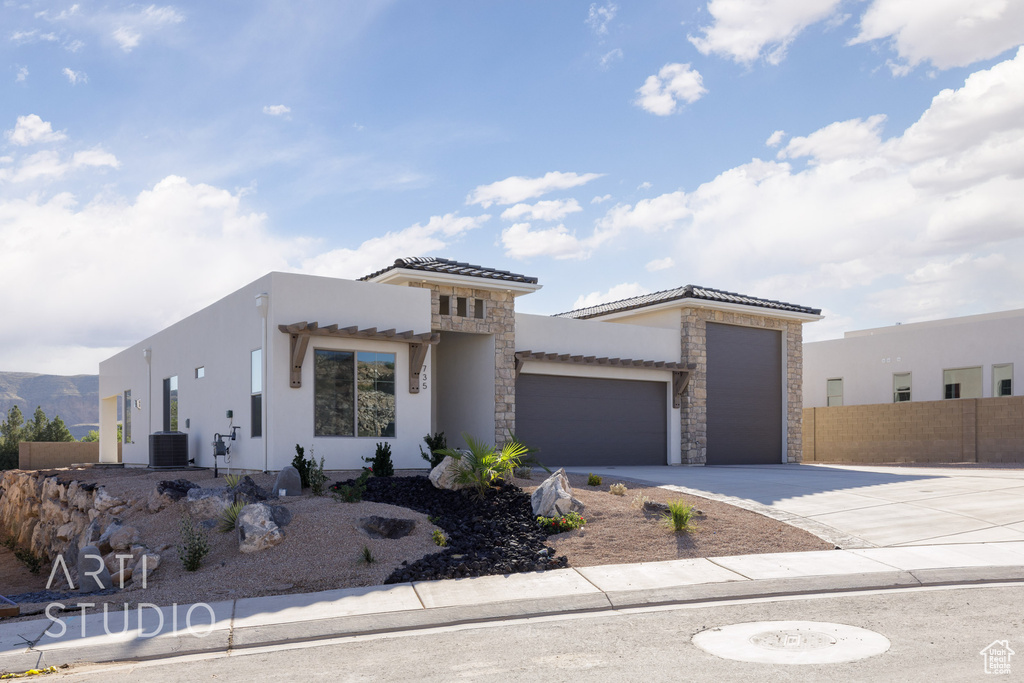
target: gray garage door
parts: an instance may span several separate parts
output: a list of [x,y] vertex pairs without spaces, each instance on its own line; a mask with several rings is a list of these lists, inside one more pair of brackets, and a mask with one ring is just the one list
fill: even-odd
[[666,383],[521,374],[516,383],[516,436],[528,446],[540,448],[537,458],[546,466],[651,465],[663,465],[667,463],[666,404]]
[[753,464],[776,464],[782,461],[782,408],[781,333],[777,331],[720,324],[707,323],[707,465]]

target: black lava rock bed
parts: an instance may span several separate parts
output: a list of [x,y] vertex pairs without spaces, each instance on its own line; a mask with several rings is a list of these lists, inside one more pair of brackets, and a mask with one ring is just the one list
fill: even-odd
[[[554,557],[554,551],[545,545],[546,535],[537,525],[529,497],[514,484],[506,484],[488,493],[484,500],[480,500],[471,492],[436,489],[425,476],[411,477],[372,477],[367,481],[363,500],[401,506],[426,514],[448,536],[448,545],[439,552],[428,555],[412,563],[404,563],[385,580],[385,584],[424,580],[430,580],[549,570],[568,567],[566,556]],[[336,483],[333,487],[355,484],[355,479]]]

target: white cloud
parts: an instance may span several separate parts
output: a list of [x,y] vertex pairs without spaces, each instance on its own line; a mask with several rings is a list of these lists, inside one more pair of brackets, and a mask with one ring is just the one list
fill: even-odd
[[601,56],[599,60],[599,64],[602,69],[607,69],[615,62],[622,60],[624,56],[623,50],[619,48],[615,48]]
[[156,33],[165,27],[183,22],[185,18],[177,9],[170,7],[158,7],[153,4],[139,12],[129,12],[108,16],[98,15],[95,20],[100,24],[106,24],[114,26],[110,34],[113,39],[124,52],[130,52],[138,46],[145,35]]
[[18,116],[14,129],[5,132],[5,136],[15,145],[24,146],[39,143],[51,143],[65,140],[67,136],[63,131],[53,131],[51,122],[43,121],[37,114],[31,114],[24,116]]
[[648,181],[644,181],[638,185],[637,190],[645,190],[649,189],[653,187],[652,183]]
[[587,18],[585,22],[597,36],[604,36],[608,34],[608,26],[615,17],[618,7],[613,3],[609,2],[599,7],[596,3],[590,5]]
[[1013,0],[974,0],[970,2],[951,0],[937,0],[926,2],[909,2],[905,0],[874,0],[861,17],[859,33],[849,44],[857,44],[880,40],[888,41],[903,63],[891,62],[894,74],[903,75],[926,60],[939,69],[966,66],[981,60],[991,59],[1024,42],[1024,3]]
[[10,41],[19,44],[24,44],[38,42],[55,42],[59,40],[58,36],[53,33],[41,33],[37,30],[31,30],[29,31],[14,31],[10,36]]
[[514,176],[486,185],[477,186],[466,199],[467,204],[478,204],[486,208],[496,203],[500,205],[513,204],[544,195],[551,192],[580,186],[605,175],[595,173],[579,174],[572,172],[550,172],[539,178],[533,178]]
[[648,272],[654,272],[668,269],[674,267],[675,263],[674,259],[671,256],[659,259],[653,260],[647,263],[645,267]]
[[559,260],[588,258],[592,250],[591,242],[579,239],[562,225],[543,230],[533,230],[529,223],[516,223],[502,231],[501,240],[506,256],[518,259],[524,259],[539,256],[551,257]]
[[771,147],[775,147],[779,145],[782,141],[786,134],[784,130],[776,130],[769,137],[765,142],[766,146]]
[[72,85],[76,85],[80,83],[88,83],[88,76],[83,72],[76,72],[69,68],[63,68],[62,73]]
[[142,35],[138,30],[133,27],[125,26],[121,26],[113,31],[112,36],[114,40],[121,48],[124,52],[130,52],[139,45]]
[[682,103],[690,104],[698,100],[709,91],[704,87],[702,76],[688,64],[675,64],[664,65],[657,74],[649,76],[638,91],[639,96],[634,103],[649,112],[661,116],[668,116],[678,111]]
[[601,195],[593,197],[590,204],[600,204],[609,200],[612,198],[612,194],[604,194],[606,195]]
[[502,212],[501,218],[507,220],[515,220],[524,218],[528,220],[559,221],[569,214],[582,211],[581,207],[576,199],[569,199],[565,200],[554,200],[540,201],[534,204],[519,203]]
[[907,320],[1024,306],[1024,221],[1024,47],[1014,58],[968,76],[961,88],[941,91],[915,123],[891,138],[881,139],[884,116],[838,122],[789,141],[779,159],[806,157],[813,163],[797,166],[785,161],[754,160],[727,170],[689,192],[675,191],[630,205],[613,206],[598,223],[603,235],[632,231],[670,230],[676,246],[670,255],[699,283],[780,299],[850,311],[868,301],[871,316],[887,320]]
[[487,214],[476,216],[461,216],[451,213],[441,216],[433,216],[425,225],[415,224],[403,230],[389,233],[363,242],[355,249],[345,248],[337,249],[306,259],[302,262],[302,272],[333,277],[357,278],[367,274],[402,257],[424,255],[444,249],[450,240],[479,227],[491,217]]
[[282,116],[290,113],[291,111],[290,107],[282,104],[277,105],[272,105],[264,106],[262,111],[265,114],[273,116]]
[[18,71],[16,75],[15,82],[25,82],[29,75],[29,71],[27,67],[19,67]]
[[833,15],[840,4],[840,0],[747,0],[741,3],[734,0],[710,0],[706,6],[713,20],[712,24],[701,28],[702,36],[688,36],[689,41],[704,55],[716,54],[730,58],[739,63],[749,64],[762,57],[771,64],[779,64],[784,58],[788,46],[802,30]]
[[637,283],[622,283],[613,286],[605,292],[598,291],[579,296],[575,301],[572,308],[574,310],[594,306],[605,303],[622,300],[649,293],[649,290]]
[[87,168],[99,168],[103,167],[118,168],[120,164],[115,156],[99,148],[75,152],[70,160],[64,161],[57,152],[49,150],[39,151],[25,158],[16,170],[8,178],[14,182],[26,182],[36,180],[54,180],[62,177],[71,171]]

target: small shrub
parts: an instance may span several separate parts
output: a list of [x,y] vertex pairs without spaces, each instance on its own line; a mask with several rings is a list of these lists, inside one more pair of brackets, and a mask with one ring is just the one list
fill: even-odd
[[591,473],[588,476],[588,480],[587,485],[593,487],[600,486],[602,482],[602,477]]
[[636,509],[642,509],[646,503],[650,500],[647,496],[637,493],[639,494],[635,494],[631,501],[630,506]]
[[242,509],[245,505],[243,501],[236,501],[227,507],[220,515],[217,529],[223,533],[228,533],[234,530],[237,525],[237,519]]
[[355,503],[361,501],[366,489],[366,482],[371,475],[371,471],[367,468],[364,468],[360,476],[352,485],[338,483],[330,488],[334,493],[335,499],[342,502]]
[[176,549],[186,571],[192,572],[198,570],[203,560],[210,551],[210,545],[204,529],[194,521],[190,515],[184,515],[181,522],[181,543]]
[[428,515],[427,519],[429,523],[436,525],[440,520],[440,517],[435,515]]
[[292,464],[297,470],[299,474],[302,488],[307,488],[310,486],[309,475],[309,469],[310,461],[306,460],[304,456],[304,448],[297,444],[295,445],[296,454],[293,459]]
[[693,506],[687,504],[682,500],[677,500],[668,502],[668,510],[665,514],[664,518],[667,524],[672,527],[674,531],[678,533],[691,531],[693,527],[689,525],[693,510]]
[[240,482],[242,477],[238,474],[225,474],[224,479],[225,483],[228,489],[232,489],[236,487]]
[[447,448],[446,438],[443,432],[437,432],[432,435],[424,435],[423,440],[429,449],[425,452],[421,445],[420,448],[421,457],[429,463],[432,469],[438,466],[443,460],[445,456],[436,452]]
[[439,529],[435,529],[432,533],[432,537],[434,542],[437,546],[444,547],[448,546],[448,540],[444,533]]
[[22,548],[14,549],[14,556],[25,565],[31,574],[39,574],[41,569],[45,563],[44,559],[35,555],[29,550]]
[[566,515],[559,517],[547,517],[539,516],[536,518],[539,526],[547,535],[552,535],[580,528],[586,524],[586,520],[576,512],[571,512]]
[[376,560],[368,546],[364,545],[361,554],[361,560],[367,564],[373,564]]
[[609,486],[609,492],[614,495],[620,496],[624,496],[627,489],[624,483],[614,483]]
[[514,477],[522,479],[532,479],[532,467],[518,467],[514,469]]
[[458,460],[458,465],[455,481],[461,485],[473,488],[482,501],[489,489],[496,488],[499,480],[511,479],[515,469],[521,465],[521,460],[530,451],[526,446],[516,441],[511,441],[504,444],[499,451],[496,447],[477,440],[467,433],[463,433],[462,437],[469,449],[462,451],[449,448],[439,452],[446,456],[450,456]]
[[380,477],[388,477],[393,476],[394,470],[391,458],[391,448],[390,443],[377,443],[375,455],[371,458],[362,458],[365,462],[369,463],[373,476]]
[[325,488],[328,481],[328,477],[324,472],[324,466],[325,460],[322,456],[318,464],[312,456],[313,450],[311,446],[311,452],[312,464],[308,470],[309,484],[312,494],[319,497],[325,495]]

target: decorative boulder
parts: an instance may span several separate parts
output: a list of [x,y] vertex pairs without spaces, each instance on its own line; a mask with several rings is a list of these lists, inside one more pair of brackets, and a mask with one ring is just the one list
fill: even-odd
[[260,551],[276,545],[283,541],[284,535],[273,519],[273,514],[269,506],[264,503],[256,503],[245,506],[238,515],[237,524],[240,552],[247,553]]
[[399,539],[408,535],[416,525],[415,520],[409,519],[389,518],[377,516],[361,518],[357,528],[363,533],[371,538]]
[[429,477],[432,484],[439,489],[458,490],[466,487],[455,482],[459,466],[459,459],[447,456],[436,467],[431,470]]
[[79,592],[86,593],[109,589],[113,586],[112,578],[103,561],[102,555],[96,546],[85,546],[79,551],[77,561]]
[[190,490],[196,488],[200,488],[200,485],[186,479],[179,479],[171,481],[160,481],[155,489],[150,495],[148,503],[148,507],[151,512],[157,512],[170,505],[185,498]]
[[132,568],[132,574],[133,584],[141,584],[145,583],[155,570],[159,567],[161,560],[160,555],[150,552],[145,552],[139,559]]
[[574,498],[564,469],[560,468],[549,477],[532,493],[531,500],[533,514],[537,516],[552,517],[564,515],[570,512],[582,512],[585,507],[583,503]]
[[122,520],[114,518],[111,522],[95,542],[95,546],[99,549],[101,553],[105,555],[113,551],[113,547],[111,541],[111,537],[123,528]]
[[229,489],[229,492],[235,496],[235,500],[242,501],[247,504],[265,501],[272,496],[267,492],[256,484],[252,478],[248,476],[244,476],[235,486]]
[[274,522],[279,527],[283,527],[289,524],[292,519],[292,514],[290,510],[280,505],[268,505],[271,511],[271,515]]
[[185,500],[185,504],[188,511],[194,518],[202,520],[219,518],[222,513],[233,503],[233,497],[227,490],[225,486],[216,488],[194,488],[189,490]]
[[297,496],[301,495],[301,478],[298,471],[294,466],[288,465],[280,471],[275,481],[273,489],[271,493],[272,496]]

